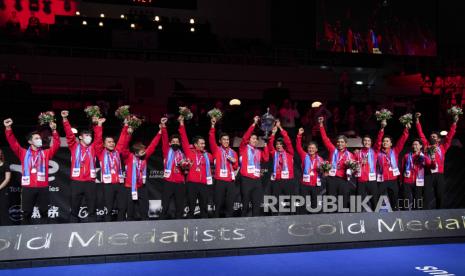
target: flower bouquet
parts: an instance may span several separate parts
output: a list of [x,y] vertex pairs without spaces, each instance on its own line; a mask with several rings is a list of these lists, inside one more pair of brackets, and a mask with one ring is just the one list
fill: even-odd
[[325,175],[327,175],[331,169],[332,165],[327,161],[326,161],[322,163],[321,163],[318,169],[319,171]]
[[87,106],[84,110],[85,114],[86,112],[87,117],[91,118],[95,117],[100,118],[102,115],[99,106],[95,106],[97,105],[93,106]]
[[182,115],[184,118],[184,120],[189,120],[193,118],[193,115],[189,108],[188,108],[184,106],[185,107],[179,107],[179,111],[180,115]]
[[457,122],[459,117],[459,115],[463,115],[463,112],[461,108],[457,106],[452,106],[451,108],[447,110],[447,113],[452,116],[453,116],[454,122]]
[[187,175],[188,174],[190,169],[192,165],[192,162],[188,159],[182,159],[178,164],[179,169],[185,174]]
[[134,130],[138,128],[144,121],[144,119],[142,118],[137,117],[136,115],[131,114],[125,119],[127,119],[127,123],[129,127],[130,127]]
[[359,163],[356,161],[352,160],[348,160],[345,162],[345,166],[347,173],[348,177],[349,176],[357,174],[358,171],[359,173],[360,168]]
[[391,119],[393,114],[392,113],[392,112],[386,109],[382,109],[380,110],[375,112],[375,115],[377,119],[377,121],[381,121],[385,124],[387,120]]
[[123,120],[124,120],[130,116],[131,115],[129,110],[130,106],[128,105],[122,105],[124,106],[120,106],[115,112],[115,115],[118,119]]
[[413,121],[413,117],[411,113],[406,113],[408,114],[402,115],[399,119],[399,120],[403,126],[411,125]]
[[222,114],[221,110],[217,109],[218,108],[214,108],[207,113],[209,117],[213,119],[213,118],[217,120],[218,121],[222,118],[223,114]]
[[41,112],[38,117],[39,123],[41,125],[46,125],[50,123],[55,121],[55,115],[53,111],[48,111],[44,112]]

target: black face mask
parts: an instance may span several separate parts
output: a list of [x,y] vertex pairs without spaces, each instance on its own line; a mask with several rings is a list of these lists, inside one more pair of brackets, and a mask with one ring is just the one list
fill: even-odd
[[171,147],[174,151],[179,150],[180,149],[180,145],[176,144],[172,144]]
[[142,155],[138,156],[138,157],[140,160],[144,160],[146,156],[146,154]]

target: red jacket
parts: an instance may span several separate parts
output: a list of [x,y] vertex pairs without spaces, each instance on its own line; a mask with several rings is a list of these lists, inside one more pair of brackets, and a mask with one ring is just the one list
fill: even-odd
[[[162,129],[162,148],[164,160],[164,179],[169,182],[174,183],[185,183],[185,177],[181,169],[177,167],[178,162],[180,162],[184,157],[184,153],[180,150],[174,153],[175,157],[173,158],[176,159],[172,163],[171,168],[168,168],[167,169],[168,161],[168,157],[170,150],[169,139],[167,130],[164,126]],[[168,170],[171,172],[167,175]]]
[[[120,184],[124,183],[124,176],[122,172],[122,166],[121,155],[125,156],[125,145],[130,136],[127,130],[129,126],[125,125],[122,130],[119,138],[115,148],[112,152],[108,151],[104,146],[103,139],[99,139],[94,141],[94,147],[98,158],[100,162],[101,174],[101,181],[106,184]],[[108,164],[110,171],[108,171],[109,179],[105,179],[105,166],[104,162],[106,153],[110,156]],[[102,137],[102,127],[95,127],[95,137]]]
[[[344,151],[339,151],[338,155],[338,159],[336,162],[337,167],[336,168],[336,177],[345,178],[347,177],[346,173],[345,162],[348,160],[354,160],[354,158],[353,154],[346,149],[342,150]],[[337,150],[335,146],[331,143],[330,139],[328,138],[324,127],[320,125],[320,131],[323,142],[329,153],[329,161],[332,165],[333,160],[333,156],[336,150]]]
[[[437,165],[436,161],[433,162],[427,155],[423,155],[422,159],[420,154],[416,154],[416,155],[412,153],[412,163],[409,172],[406,170],[409,157],[410,153],[404,155],[402,164],[402,168],[403,176],[402,174],[403,183],[408,184],[412,184],[416,183],[420,171],[423,169],[423,182],[424,180],[424,176],[426,172],[425,170],[432,169],[436,169]],[[424,181],[423,184],[424,186]]]
[[[407,141],[409,133],[409,129],[405,128],[401,136],[397,142],[394,148],[388,150],[384,149],[381,149],[378,155],[378,164],[377,181],[380,182],[386,181],[397,180],[400,175],[400,170],[401,168],[399,162],[399,157],[398,159],[400,153],[403,149],[406,141]],[[391,150],[395,161],[397,165],[398,170],[391,168]],[[398,172],[398,175],[393,175],[397,173]]]
[[[211,164],[213,161],[212,155],[205,151],[201,151],[191,148],[189,142],[184,125],[180,125],[179,131],[181,138],[181,142],[183,150],[187,158],[193,162],[192,166],[187,177],[187,181],[197,183],[210,185],[212,182]],[[210,166],[207,167],[207,161],[205,157],[206,153]],[[210,178],[207,177],[207,172],[210,176]]]
[[[144,159],[141,159],[131,152],[130,152],[128,148],[130,137],[125,144],[124,155],[123,153],[125,165],[126,170],[125,187],[130,188],[132,187],[132,181],[135,181],[137,189],[143,186],[146,181],[146,177],[147,161],[155,151],[156,148],[161,138],[161,134],[159,131],[156,136],[152,140],[150,144],[146,149],[146,153]],[[133,170],[134,167],[137,168],[137,172]]]
[[[63,125],[66,135],[67,142],[71,155],[71,165],[70,171],[71,179],[76,181],[80,181],[87,182],[95,181],[96,177],[95,169],[96,167],[96,159],[95,142],[88,146],[86,146],[79,142],[72,131],[71,126],[68,120],[64,120]],[[96,131],[96,127],[101,129],[101,127],[96,125],[94,127],[94,140],[101,140],[102,131]],[[80,156],[76,159],[76,154],[80,144]],[[76,166],[77,160],[80,164],[80,168]],[[93,164],[93,168],[91,170],[91,160]],[[77,169],[73,174],[75,169],[75,165]]]
[[[456,123],[453,123],[451,126],[449,131],[443,142],[439,145],[438,151],[436,151],[435,156],[435,160],[437,160],[438,166],[430,171],[433,173],[444,173],[444,169],[445,157],[446,153],[449,148],[451,144],[451,142],[456,132]],[[430,146],[429,142],[426,138],[422,130],[422,127],[419,121],[416,124],[417,131],[423,144],[424,148],[425,149]]]
[[370,177],[370,166],[368,158],[369,156],[369,149],[365,148],[361,149],[358,154],[354,154],[355,160],[359,162],[360,166],[360,173],[358,177],[358,182],[361,183],[371,181],[376,181],[377,165],[377,160],[380,148],[381,148],[382,140],[384,133],[382,129],[379,130],[375,145],[371,148],[373,152],[373,177],[370,181],[369,175]]
[[305,168],[305,160],[308,155],[310,159],[310,161],[313,165],[313,169],[309,168],[312,169],[308,172],[309,174],[309,178],[307,178],[303,175],[300,181],[302,185],[309,186],[317,186],[318,175],[319,176],[321,177],[321,174],[319,170],[319,164],[323,163],[324,159],[317,154],[314,156],[310,156],[302,147],[302,135],[297,135],[296,144],[296,148],[302,162],[302,171],[304,174]]
[[269,160],[269,153],[267,144],[263,149],[263,152],[259,149],[251,146],[248,144],[250,137],[254,131],[255,125],[252,124],[246,132],[243,137],[239,149],[240,155],[242,160],[241,165],[240,172],[243,177],[254,179],[260,179],[260,175],[258,171],[259,167],[254,169],[258,170],[254,173],[251,169],[248,173],[248,150],[250,149],[255,152],[258,160],[256,161],[261,162],[261,161],[266,162]]
[[[216,128],[212,127],[209,132],[209,141],[210,147],[215,163],[215,169],[214,178],[222,181],[233,182],[235,178],[234,174],[234,170],[237,170],[238,166],[238,157],[236,152],[230,148],[226,149],[221,146],[219,147],[216,142],[215,137],[215,129]],[[236,160],[233,164],[228,160],[227,160],[225,155],[231,155]],[[226,168],[222,176],[222,167]]]
[[[294,154],[294,150],[290,138],[285,130],[281,130],[281,135],[283,136],[284,144],[285,144],[284,149],[285,159],[282,153],[278,152],[274,147],[275,135],[272,134],[270,138],[268,143],[268,147],[270,151],[270,156],[273,160],[273,169],[271,179],[272,181],[276,180],[289,179],[294,179],[294,164],[293,160]],[[288,169],[288,174],[289,174],[287,178],[282,178],[282,171],[284,167],[284,163],[285,161]],[[274,164],[275,158],[275,153],[279,153],[276,157],[278,158],[278,164]],[[274,172],[274,168],[277,170]]]
[[[28,169],[27,174],[29,174],[29,178],[30,179],[26,180],[25,171],[25,160],[28,149],[23,148],[20,146],[11,129],[7,130],[5,130],[6,137],[11,149],[18,158],[20,159],[22,167],[22,187],[37,188],[47,187],[49,183],[48,180],[49,164],[49,160],[52,159],[60,147],[60,138],[58,133],[55,129],[52,133],[53,139],[53,143],[50,149],[41,150],[30,150],[31,156],[30,161],[28,165]],[[44,168],[44,175],[39,175],[41,173],[37,165],[34,166],[34,164],[38,164],[37,158],[39,158],[38,154],[43,154]],[[32,160],[36,160],[37,161],[33,163]],[[32,172],[35,170],[35,173]],[[33,170],[33,166],[35,169]]]

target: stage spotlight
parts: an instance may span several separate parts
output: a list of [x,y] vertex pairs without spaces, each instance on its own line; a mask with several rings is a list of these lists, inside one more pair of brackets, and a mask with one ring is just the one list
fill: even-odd
[[121,14],[120,17],[121,19],[125,19],[125,15],[123,14]]
[[80,16],[80,12],[78,11],[76,11],[75,14],[76,16]]
[[195,32],[195,28],[193,27],[191,27],[190,30],[191,32]]
[[441,137],[442,136],[446,136],[448,133],[448,132],[444,130],[440,132]]
[[159,22],[157,21],[161,21],[160,20],[159,16],[155,16],[154,21]]
[[364,70],[363,69],[362,67],[356,67],[356,71],[360,72]]
[[325,65],[321,65],[320,68],[320,69],[325,70],[327,70],[329,67]]
[[158,25],[158,30],[162,30],[163,28],[163,26],[162,25]]
[[316,101],[312,103],[311,106],[313,108],[317,108],[321,106],[323,104],[321,102],[317,101]]
[[82,21],[82,25],[86,26],[87,25],[87,21],[83,20],[85,21]]
[[356,81],[356,84],[359,85],[363,85],[363,81]]
[[135,29],[135,24],[133,23],[131,23],[130,26],[132,29]]
[[79,131],[75,128],[71,128],[73,134],[77,134],[78,132]]
[[192,17],[189,22],[191,24],[195,24],[195,21]]
[[230,99],[229,105],[233,106],[237,106],[241,105],[241,101],[238,99],[232,99],[231,101]]
[[105,18],[105,14],[101,13],[100,16],[101,18]]
[[104,26],[103,22],[99,22],[99,26],[102,27]]

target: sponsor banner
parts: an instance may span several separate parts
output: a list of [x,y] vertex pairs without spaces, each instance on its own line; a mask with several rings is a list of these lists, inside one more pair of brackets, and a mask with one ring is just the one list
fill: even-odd
[[290,216],[260,217],[216,219],[150,221],[46,225],[24,226],[4,226],[0,234],[0,260],[4,261],[45,258],[87,256],[140,253],[147,253],[244,248],[351,242],[450,237],[465,237],[465,209],[415,211],[405,212],[304,215]]

